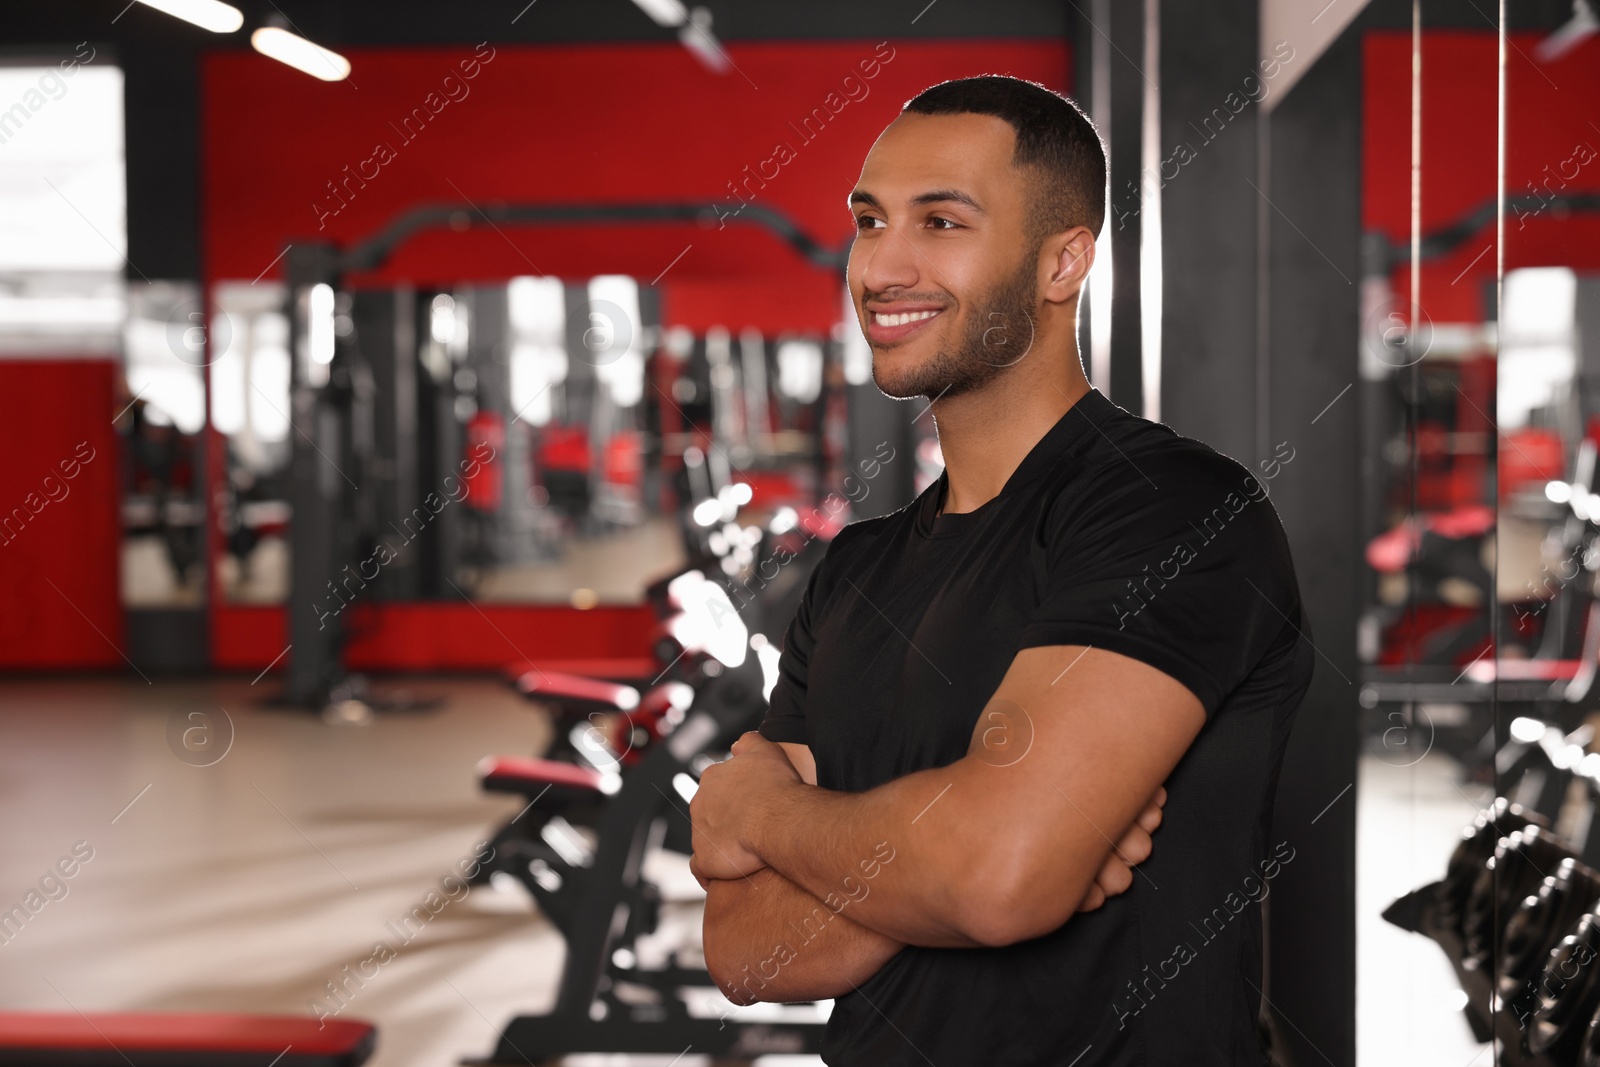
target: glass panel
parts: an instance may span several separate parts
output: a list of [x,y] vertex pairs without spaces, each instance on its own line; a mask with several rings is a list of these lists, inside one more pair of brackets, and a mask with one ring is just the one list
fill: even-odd
[[[1497,301],[1500,546],[1498,573],[1502,659],[1499,685],[1498,790],[1548,827],[1543,844],[1524,832],[1518,854],[1497,861],[1500,898],[1512,903],[1500,960],[1501,988],[1518,1026],[1504,1028],[1538,1047],[1600,1046],[1597,1039],[1590,924],[1579,919],[1600,901],[1600,820],[1596,820],[1595,670],[1600,638],[1595,592],[1600,496],[1595,496],[1595,448],[1600,439],[1600,253],[1600,163],[1595,162],[1600,141],[1600,26],[1587,2],[1534,19],[1517,10],[1499,49],[1503,89],[1500,288]],[[1573,939],[1564,959],[1549,955],[1567,936]],[[1542,911],[1519,903],[1537,892]]]
[[[487,602],[634,604],[650,582],[680,566],[698,542],[744,536],[729,521],[766,523],[816,502],[837,448],[825,449],[825,422],[842,436],[838,342],[833,337],[663,329],[655,291],[615,274],[578,283],[535,277],[442,290],[374,289],[328,292],[332,357],[354,369],[349,436],[329,471],[352,487],[338,507],[370,579],[361,595],[376,601],[474,598]],[[290,583],[289,526],[293,516],[292,437],[313,432],[290,417],[291,328],[284,285],[222,284],[211,294],[228,347],[214,337],[209,418],[226,443],[226,476],[218,518],[226,546],[217,571],[224,598],[232,603],[282,603]],[[725,545],[728,567],[741,566],[742,548]],[[709,498],[722,504],[691,514],[688,509]]]
[[[1369,608],[1362,629],[1369,752],[1362,765],[1364,898],[1361,916],[1363,1058],[1373,1062],[1576,1063],[1600,1003],[1584,965],[1594,957],[1579,917],[1600,903],[1600,820],[1593,819],[1600,757],[1593,753],[1594,678],[1600,641],[1594,581],[1600,497],[1594,492],[1600,358],[1600,167],[1591,166],[1600,144],[1600,40],[1587,2],[1571,9],[1516,12],[1514,24],[1422,29],[1411,40],[1374,32],[1365,43],[1369,270],[1364,289],[1368,505]],[[1402,87],[1414,87],[1411,121],[1398,122]],[[1479,817],[1498,797],[1515,807]],[[1396,933],[1395,926],[1426,934],[1438,944]]]
[[1466,28],[1421,3],[1385,9],[1399,26],[1366,32],[1363,42],[1364,196],[1365,263],[1362,290],[1363,537],[1365,605],[1357,637],[1364,666],[1361,699],[1366,746],[1359,778],[1358,998],[1362,1063],[1488,1063],[1483,1026],[1489,1015],[1489,966],[1464,975],[1459,942],[1434,943],[1411,934],[1435,932],[1439,914],[1431,886],[1442,878],[1463,829],[1494,796],[1495,673],[1498,620],[1507,609],[1496,588],[1496,481],[1495,220],[1498,129],[1496,35],[1492,21]]

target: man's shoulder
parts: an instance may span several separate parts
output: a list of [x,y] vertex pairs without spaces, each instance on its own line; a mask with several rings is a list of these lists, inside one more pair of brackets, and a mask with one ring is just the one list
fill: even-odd
[[1182,545],[1203,556],[1206,568],[1250,576],[1258,587],[1268,588],[1273,604],[1290,605],[1297,600],[1290,543],[1270,497],[1295,455],[1286,443],[1251,467],[1201,441],[1179,434],[1166,425],[1123,413],[1123,417],[1108,421],[1080,455],[1053,469],[1040,517],[1039,542],[1056,546],[1059,559],[1084,559],[1106,554],[1121,559],[1151,560],[1154,571]]
[[[1081,472],[1091,484],[1139,486],[1174,499],[1239,488],[1246,479],[1267,480],[1238,460],[1197,439],[1180,434],[1171,427],[1119,409],[1097,427],[1101,431],[1089,438],[1080,458]],[[1270,467],[1274,477],[1286,461],[1281,455],[1260,461],[1263,472]],[[1073,472],[1069,469],[1057,470],[1058,480],[1070,479]]]
[[1044,486],[1055,521],[1069,523],[1076,519],[1091,519],[1097,522],[1147,523],[1165,516],[1186,524],[1219,506],[1239,507],[1240,502],[1260,502],[1261,519],[1277,520],[1270,502],[1271,483],[1293,456],[1290,449],[1258,461],[1256,470],[1201,441],[1177,433],[1168,426],[1124,413],[1125,417],[1107,421],[1076,455],[1066,457],[1049,471]]

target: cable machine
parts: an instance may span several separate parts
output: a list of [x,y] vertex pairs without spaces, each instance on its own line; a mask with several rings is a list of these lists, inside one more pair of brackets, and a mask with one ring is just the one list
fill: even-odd
[[[385,701],[342,667],[342,653],[351,633],[343,606],[360,598],[359,560],[362,541],[380,533],[380,488],[395,479],[379,448],[380,435],[412,449],[401,428],[386,424],[380,398],[404,386],[390,365],[411,344],[404,333],[417,327],[411,308],[358,308],[343,284],[347,274],[379,269],[402,243],[421,232],[445,227],[458,232],[476,226],[598,225],[717,222],[719,205],[710,201],[648,204],[509,205],[432,204],[411,209],[372,236],[341,249],[325,242],[296,243],[286,251],[291,351],[290,567],[288,641],[290,648],[282,702],[359,722],[376,709],[410,705],[405,699]],[[887,441],[910,454],[914,433],[909,408],[886,397],[869,382],[845,385],[849,428],[844,450],[848,465],[871,456],[876,442]],[[849,248],[830,249],[816,242],[784,214],[752,204],[732,221],[767,229],[811,263],[844,279]],[[889,467],[870,515],[902,506],[914,497],[912,463]],[[391,352],[363,344],[356,322],[390,313],[396,332]],[[747,351],[719,353],[744,367],[751,362]]]

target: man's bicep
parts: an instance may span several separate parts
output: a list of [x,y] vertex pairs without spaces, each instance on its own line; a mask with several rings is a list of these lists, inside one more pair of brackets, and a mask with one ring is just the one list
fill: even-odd
[[1018,905],[1048,932],[1065,921],[1110,853],[1117,838],[1143,810],[1203,728],[1207,715],[1198,697],[1178,680],[1148,664],[1114,652],[1083,646],[1060,645],[1028,648],[1020,651],[975,726],[967,760],[996,816],[1016,828],[1004,854]]
[[815,761],[812,752],[807,745],[788,742],[779,742],[779,744],[796,770],[807,784],[815,786],[817,782]]

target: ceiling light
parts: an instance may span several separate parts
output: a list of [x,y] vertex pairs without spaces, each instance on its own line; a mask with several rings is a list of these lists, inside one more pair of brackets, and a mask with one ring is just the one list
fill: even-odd
[[1534,54],[1540,62],[1549,63],[1562,57],[1600,30],[1600,20],[1589,0],[1573,0],[1573,13],[1569,21],[1535,46]]
[[688,14],[681,0],[634,0],[636,5],[659,25],[666,27],[682,26],[688,19]]
[[238,30],[243,25],[243,15],[238,9],[219,0],[141,0],[148,6],[213,32],[228,33]]
[[349,61],[337,53],[316,44],[287,30],[276,27],[263,27],[254,31],[251,37],[252,46],[262,54],[324,81],[339,81],[348,77],[351,70]]
[[688,13],[687,19],[678,30],[679,40],[689,52],[695,56],[705,68],[713,73],[723,74],[729,69],[731,62],[712,33],[712,15],[708,8],[698,6]]

